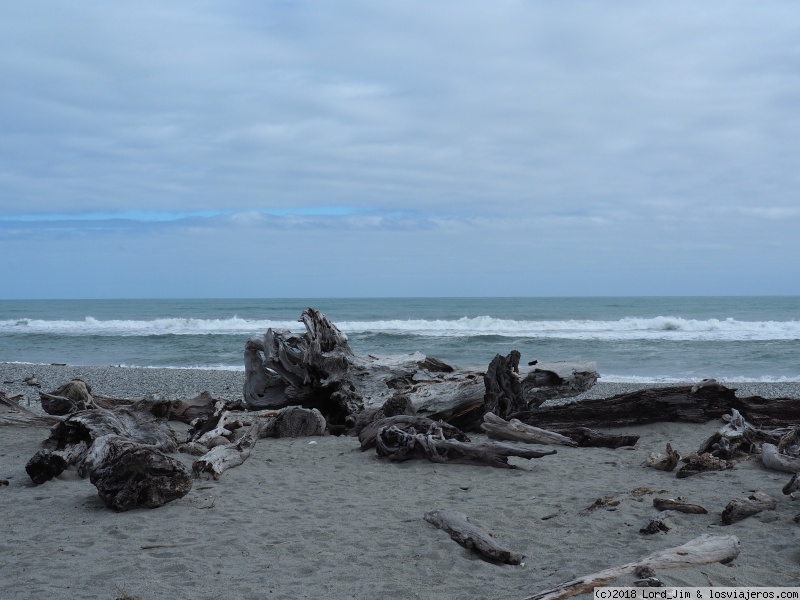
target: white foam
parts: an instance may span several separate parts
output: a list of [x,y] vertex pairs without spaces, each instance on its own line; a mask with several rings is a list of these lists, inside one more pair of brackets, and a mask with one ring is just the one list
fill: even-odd
[[[800,340],[800,321],[742,321],[731,318],[697,320],[671,316],[646,317],[628,317],[617,320],[570,320],[546,321],[501,319],[487,316],[443,320],[410,319],[363,321],[344,321],[335,323],[346,334],[373,333],[406,334],[433,337],[463,337],[489,335],[512,337],[613,341],[637,340],[721,341]],[[128,336],[225,334],[230,335],[253,335],[263,333],[269,328],[302,333],[305,327],[297,321],[250,320],[235,316],[223,319],[163,318],[148,320],[101,320],[88,315],[84,320],[60,320],[20,319],[0,321],[0,333]]]

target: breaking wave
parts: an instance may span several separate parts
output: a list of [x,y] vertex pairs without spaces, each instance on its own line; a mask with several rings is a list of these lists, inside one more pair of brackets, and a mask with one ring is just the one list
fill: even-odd
[[[390,334],[432,337],[459,337],[488,336],[611,341],[620,340],[722,341],[735,341],[800,340],[800,321],[742,321],[731,318],[698,320],[672,316],[644,317],[627,317],[616,320],[515,320],[481,316],[439,320],[409,319],[335,322],[337,326],[346,334]],[[0,334],[24,334],[132,336],[177,335],[253,335],[262,333],[269,328],[299,332],[303,332],[303,324],[297,321],[252,320],[235,317],[220,319],[174,318],[160,318],[149,320],[101,320],[88,316],[81,320],[16,319],[0,321]]]

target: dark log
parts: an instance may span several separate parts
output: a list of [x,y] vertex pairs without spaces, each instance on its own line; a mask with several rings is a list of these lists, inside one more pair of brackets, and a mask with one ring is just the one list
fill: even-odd
[[454,439],[466,443],[470,442],[470,438],[459,429],[447,423],[439,423],[428,418],[414,415],[396,415],[374,421],[362,430],[358,437],[361,444],[361,450],[365,451],[376,446],[376,438],[382,429],[394,426],[406,432],[414,434],[418,431],[429,431],[433,425],[437,425],[445,439]]
[[188,493],[192,486],[192,478],[189,472],[181,462],[161,452],[150,446],[146,446],[119,435],[111,434],[97,438],[87,454],[86,464],[91,465],[89,475],[91,483],[95,485],[99,495],[106,505],[118,511],[125,511],[137,508],[155,508],[182,497]]
[[707,514],[708,511],[703,506],[686,503],[681,500],[658,498],[653,498],[653,506],[657,509],[661,511],[671,510],[688,514]]
[[557,433],[570,438],[580,447],[597,447],[618,448],[622,447],[635,446],[638,441],[640,436],[636,435],[612,434],[608,434],[596,431],[587,427],[574,427],[563,429],[556,429]]
[[722,514],[722,522],[727,525],[740,521],[765,510],[773,510],[777,507],[777,502],[769,496],[761,492],[755,492],[746,499],[735,499],[728,503]]
[[61,386],[52,392],[48,393],[43,392],[39,392],[43,410],[48,414],[61,416],[89,409],[98,408],[91,394],[91,387],[83,381],[79,379],[74,379]]
[[525,423],[557,431],[571,427],[577,424],[594,428],[618,427],[671,421],[701,423],[720,418],[733,409],[738,410],[747,421],[755,426],[776,426],[800,423],[800,399],[781,398],[767,399],[757,396],[742,398],[736,397],[735,390],[718,385],[694,387],[683,386],[645,389],[604,399],[593,399],[578,401],[556,406],[544,406],[509,416]]
[[464,547],[475,552],[481,557],[490,561],[513,565],[520,565],[525,555],[511,551],[497,543],[488,533],[470,522],[466,514],[458,511],[448,510],[435,510],[425,514],[424,519],[438,528],[448,533],[452,539]]
[[529,459],[555,454],[556,450],[539,450],[500,442],[480,443],[463,442],[453,439],[446,439],[440,427],[435,422],[426,433],[417,433],[412,429],[407,432],[394,425],[381,428],[376,438],[376,448],[379,455],[387,457],[391,460],[402,461],[418,458],[424,458],[437,463],[453,463],[510,468],[517,468],[508,463],[508,457],[513,456]]

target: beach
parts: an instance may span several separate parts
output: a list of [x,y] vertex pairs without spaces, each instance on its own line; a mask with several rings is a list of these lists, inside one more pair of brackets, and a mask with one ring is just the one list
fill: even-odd
[[[517,469],[435,464],[427,461],[390,462],[371,451],[361,452],[356,437],[330,437],[259,440],[248,460],[215,481],[197,480],[189,494],[160,508],[117,513],[105,507],[92,484],[71,471],[36,487],[23,467],[49,433],[46,427],[0,427],[0,478],[9,482],[0,488],[4,511],[0,592],[2,598],[221,598],[487,598],[520,599],[580,576],[632,561],[661,549],[679,546],[703,534],[738,536],[741,552],[733,562],[659,571],[657,577],[670,586],[800,586],[800,526],[792,520],[800,508],[780,491],[791,475],[765,470],[756,456],[739,463],[732,469],[685,478],[641,466],[650,452],[663,452],[667,442],[687,456],[723,424],[715,421],[704,424],[660,423],[623,430],[642,437],[633,449],[558,447],[555,455],[529,460],[511,458]],[[21,381],[33,374],[48,392],[76,376],[91,384],[94,394],[137,399],[155,393],[170,399],[192,396],[202,391],[233,400],[240,395],[244,372],[233,371],[1,364],[4,392],[25,392],[22,403],[35,408],[39,392]],[[508,548],[527,556],[521,566],[497,565],[482,560],[423,519],[425,512],[446,508],[461,511]],[[776,498],[778,507],[725,527],[719,515],[731,499],[748,497],[755,490]],[[639,532],[657,513],[652,498],[677,498],[706,507],[708,514],[673,514],[666,519],[670,531],[649,536]],[[735,383],[739,395],[800,398],[799,383]],[[606,397],[645,385],[600,383],[581,397]],[[586,510],[602,497],[610,501],[595,510]],[[616,585],[631,585],[633,575],[617,579]],[[188,467],[195,457],[176,454]],[[173,422],[180,439],[187,426]]]

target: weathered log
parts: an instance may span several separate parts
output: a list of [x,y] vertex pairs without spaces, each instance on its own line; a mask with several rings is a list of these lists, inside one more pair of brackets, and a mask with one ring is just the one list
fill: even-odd
[[265,423],[261,427],[260,436],[276,438],[320,436],[325,434],[326,424],[323,415],[316,409],[308,409],[300,407],[286,407],[266,419]]
[[776,500],[761,492],[755,492],[746,499],[735,499],[730,501],[722,513],[722,522],[727,525],[740,521],[765,510],[774,510],[777,505]]
[[671,510],[683,513],[692,514],[707,514],[708,511],[703,507],[699,505],[686,503],[679,499],[653,498],[653,506],[657,509],[661,511]]
[[760,426],[776,426],[800,423],[800,399],[783,398],[767,399],[757,396],[742,398],[736,397],[735,390],[718,385],[698,387],[693,393],[691,386],[683,386],[645,389],[604,399],[588,399],[555,406],[544,406],[510,416],[525,423],[557,431],[579,424],[591,428],[621,427],[659,422],[685,422],[704,423],[718,418],[734,409],[738,410],[749,423]]
[[681,458],[679,452],[673,449],[670,443],[667,443],[666,448],[666,454],[662,455],[658,453],[650,453],[646,461],[646,466],[668,472],[673,470],[677,465]]
[[709,453],[698,454],[694,453],[682,459],[685,464],[676,474],[676,478],[684,478],[704,472],[713,471],[720,471],[732,468],[735,464],[735,462],[717,458]]
[[769,469],[789,473],[796,473],[800,472],[800,458],[787,455],[779,452],[778,446],[765,442],[762,446],[761,460],[764,466]]
[[[68,465],[79,465],[83,460],[86,452],[98,438],[110,434],[115,434],[139,444],[147,445],[166,452],[174,452],[177,448],[177,440],[167,421],[171,406],[171,402],[161,399],[146,399],[129,406],[124,406],[113,409],[91,409],[74,413],[58,423],[51,430],[50,437],[43,443],[46,451],[37,453],[29,462],[26,469],[33,480],[41,480],[53,471],[53,465],[60,461],[49,456],[54,452],[59,452]],[[83,477],[89,472],[78,470]]]
[[363,429],[378,420],[388,417],[400,415],[416,415],[416,410],[408,396],[404,394],[397,394],[389,399],[379,408],[367,409],[354,417],[352,425],[354,435],[359,435]]
[[88,468],[91,483],[95,485],[99,495],[106,505],[118,511],[125,511],[137,508],[155,508],[185,496],[192,488],[192,478],[185,466],[179,461],[151,447],[133,441],[115,434],[108,434],[96,439],[89,450],[84,463]]
[[485,410],[503,418],[512,413],[527,409],[527,405],[524,398],[519,373],[519,361],[521,356],[518,351],[512,350],[505,358],[498,353],[491,362],[484,377],[485,390],[484,402]]
[[519,565],[525,557],[498,544],[487,532],[470,522],[466,514],[452,510],[434,510],[425,514],[424,519],[438,528],[448,533],[452,539],[464,547],[475,552],[481,557],[490,561],[514,565]]
[[205,476],[218,480],[225,470],[241,465],[250,455],[252,449],[261,435],[263,424],[258,422],[251,425],[247,432],[235,443],[215,447],[193,463],[192,468],[195,478]]
[[376,448],[379,455],[387,457],[391,460],[402,461],[417,458],[425,458],[436,463],[456,463],[498,467],[503,468],[517,468],[508,462],[508,457],[513,456],[529,459],[555,454],[556,450],[543,450],[517,446],[500,442],[480,443],[463,442],[453,439],[446,439],[439,424],[434,423],[426,433],[407,432],[394,425],[381,428],[376,438]]
[[8,395],[4,392],[0,391],[0,403],[10,409],[6,412],[0,415],[0,426],[52,426],[64,419],[60,417],[47,415],[39,415],[28,409],[23,407],[18,403],[23,394]]
[[610,434],[599,432],[587,427],[570,427],[572,428],[557,429],[556,432],[570,438],[580,447],[604,447],[611,448],[630,447],[635,446],[641,436],[636,435]]
[[[224,404],[226,401],[212,397],[208,391],[204,391],[189,400],[174,400],[172,404],[172,409],[169,418],[172,420],[190,424],[197,418],[207,417],[214,412],[216,406],[221,400]],[[228,406],[229,410],[233,407]]]
[[481,426],[489,438],[493,439],[542,444],[556,444],[576,447],[577,443],[567,436],[525,424],[516,419],[507,421],[488,411],[484,416],[484,422]]
[[582,363],[562,362],[540,364],[529,372],[521,381],[521,386],[526,409],[534,408],[553,398],[564,398],[578,395],[593,387],[599,377],[595,362]]
[[74,379],[64,384],[52,392],[48,393],[44,392],[39,392],[43,410],[48,414],[61,416],[89,409],[98,408],[91,394],[91,387],[83,381],[79,379]]
[[755,451],[764,439],[774,439],[769,433],[756,429],[747,422],[738,410],[731,408],[731,414],[725,425],[703,443],[698,450],[697,454],[710,453],[718,458],[727,459],[732,459],[743,454],[747,455]]
[[447,423],[439,423],[428,418],[414,415],[396,415],[374,421],[362,430],[358,437],[361,444],[361,450],[365,451],[376,446],[376,439],[381,430],[393,426],[413,435],[418,431],[429,431],[434,425],[438,426],[442,436],[446,439],[454,439],[466,443],[470,442],[470,438],[459,429]]
[[622,575],[634,573],[641,567],[648,567],[654,569],[681,568],[717,562],[725,564],[735,559],[739,553],[739,539],[735,536],[712,536],[706,534],[692,540],[684,545],[655,552],[637,561],[606,569],[599,572],[574,579],[558,586],[527,597],[523,600],[558,600],[584,593],[589,593],[596,587],[601,586]]

